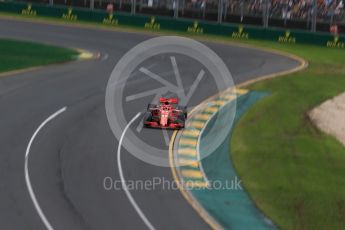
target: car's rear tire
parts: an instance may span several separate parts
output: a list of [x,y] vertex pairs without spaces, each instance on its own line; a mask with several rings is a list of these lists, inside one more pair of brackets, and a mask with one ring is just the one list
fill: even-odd
[[147,109],[148,110],[153,109],[151,108],[155,108],[158,106],[155,104],[148,104]]
[[185,126],[185,118],[184,114],[180,114],[175,122],[176,122],[176,123],[181,125],[181,128],[184,128]]
[[152,114],[149,112],[145,112],[143,121],[144,123],[144,126],[147,127],[149,126],[145,124],[145,122],[151,122],[152,120]]
[[182,111],[186,119],[187,117],[187,106],[177,106],[177,109]]

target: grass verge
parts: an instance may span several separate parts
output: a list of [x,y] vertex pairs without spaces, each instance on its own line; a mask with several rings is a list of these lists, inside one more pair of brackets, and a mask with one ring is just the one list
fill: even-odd
[[260,209],[267,215],[282,229],[345,229],[345,185],[344,181],[345,169],[345,148],[334,138],[326,135],[317,130],[307,117],[307,112],[315,106],[345,90],[345,50],[321,48],[312,46],[292,45],[285,46],[263,42],[253,42],[256,44],[285,51],[302,57],[309,61],[309,67],[303,71],[282,77],[256,83],[250,86],[249,89],[269,92],[270,94],[251,108],[240,120],[234,130],[231,141],[232,151],[231,155],[236,169],[250,195]]
[[64,62],[75,59],[78,54],[76,51],[53,46],[47,45],[28,42],[10,40],[4,39],[0,39],[0,73],[9,71],[14,70],[32,67]]

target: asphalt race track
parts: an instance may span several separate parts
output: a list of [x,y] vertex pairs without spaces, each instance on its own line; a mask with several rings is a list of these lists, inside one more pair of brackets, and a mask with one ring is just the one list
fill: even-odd
[[[54,44],[65,47],[84,49],[102,54],[99,59],[73,62],[61,65],[55,65],[29,72],[0,78],[0,205],[0,229],[46,229],[37,212],[27,190],[24,173],[25,152],[30,139],[39,125],[51,115],[67,105],[67,110],[55,118],[40,130],[32,144],[28,163],[31,182],[41,208],[54,229],[146,229],[145,224],[131,204],[122,189],[109,191],[103,187],[104,178],[109,177],[119,181],[116,154],[118,143],[109,127],[104,107],[105,89],[111,72],[118,60],[131,48],[142,41],[151,38],[149,34],[132,33],[25,22],[0,18],[0,38],[9,38]],[[178,190],[167,190],[157,189],[153,191],[132,191],[133,198],[152,225],[157,229],[209,229],[208,225],[199,216],[183,197]],[[211,43],[205,44],[218,54],[228,66],[231,71],[236,84],[264,75],[293,68],[299,65],[297,61],[281,56],[252,49]],[[158,177],[172,181],[171,169],[164,167],[153,166],[137,159],[122,149],[121,158],[124,177],[129,180],[143,180]],[[196,104],[214,93],[202,85],[191,103]],[[125,112],[129,120],[146,106],[137,104],[127,108]],[[149,130],[145,138],[146,142],[162,141],[157,130]],[[130,81],[128,87],[131,91],[145,86],[145,81]]]

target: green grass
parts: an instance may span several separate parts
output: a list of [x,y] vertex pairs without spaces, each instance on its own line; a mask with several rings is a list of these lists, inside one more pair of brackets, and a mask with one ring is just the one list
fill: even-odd
[[[116,30],[151,33],[156,35],[177,34],[201,40],[220,42],[237,42],[262,47],[272,48],[294,54],[304,58],[309,61],[308,69],[283,77],[256,83],[248,88],[271,93],[255,105],[241,118],[234,131],[232,139],[232,157],[237,171],[250,195],[260,209],[272,219],[281,229],[345,229],[345,185],[344,181],[345,171],[345,148],[333,138],[324,134],[315,128],[307,118],[306,113],[312,108],[327,99],[345,91],[345,50],[303,45],[290,45],[261,41],[238,41],[223,37],[204,35],[194,35],[180,32],[164,31],[152,31],[139,28],[120,26],[114,28],[96,23],[87,23],[78,21],[71,23],[80,26],[89,26]],[[29,19],[57,23],[68,23],[59,19],[37,17]],[[2,13],[0,15],[19,18],[24,18],[18,15]]]
[[0,39],[0,73],[19,69],[56,63],[64,62],[75,59],[78,54],[76,51],[57,47],[48,45],[39,44],[28,42]]
[[236,126],[231,140],[232,148],[232,157],[237,171],[250,195],[260,209],[266,214],[282,229],[345,229],[345,148],[333,138],[322,133],[308,119],[307,112],[325,100],[345,91],[345,50],[321,48],[310,46],[290,45],[286,46],[263,42],[254,42],[254,44],[271,47],[298,55],[309,61],[309,68],[303,71],[283,77],[257,83],[249,87],[251,89],[269,92],[270,94],[251,108],[240,120]]

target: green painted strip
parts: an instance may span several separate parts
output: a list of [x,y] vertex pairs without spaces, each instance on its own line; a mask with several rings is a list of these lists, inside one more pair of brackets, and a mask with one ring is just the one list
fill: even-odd
[[[235,183],[237,176],[236,172],[229,157],[229,148],[228,141],[225,141],[222,145],[217,147],[215,152],[202,160],[203,168],[211,184],[209,189],[193,189],[191,190],[193,194],[203,206],[217,221],[227,229],[275,229],[275,227],[256,207],[249,197],[245,190],[241,189],[236,189]],[[237,122],[247,109],[258,100],[266,95],[265,93],[251,92],[242,96],[237,99],[237,111],[235,119]],[[209,139],[206,142],[202,137],[200,145],[200,154],[202,155],[207,148],[215,142]],[[222,188],[216,187],[216,186],[221,184]],[[212,120],[208,123],[212,126]]]

